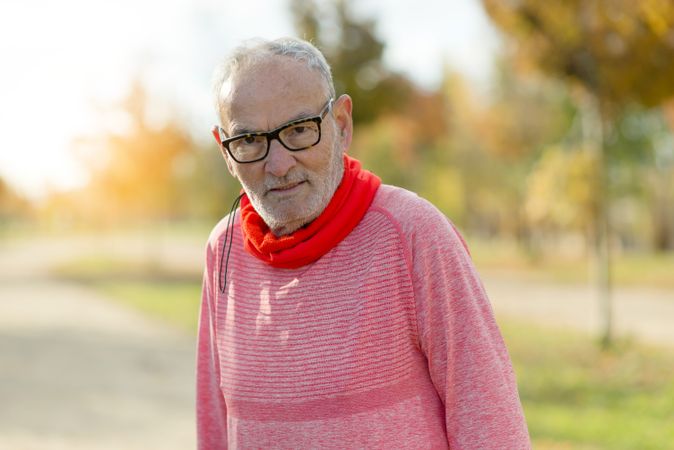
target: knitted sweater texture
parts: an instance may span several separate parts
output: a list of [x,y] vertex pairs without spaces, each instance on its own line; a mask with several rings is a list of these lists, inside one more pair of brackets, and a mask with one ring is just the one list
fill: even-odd
[[487,297],[462,240],[453,225],[429,203],[404,189],[382,185],[365,217],[345,239],[316,262],[297,269],[275,269],[245,252],[237,217],[224,295],[218,289],[218,270],[227,220],[223,219],[212,232],[207,249],[198,338],[197,373],[197,417],[199,449],[250,448],[339,448],[402,448],[501,449],[514,450],[531,448],[511,364]]

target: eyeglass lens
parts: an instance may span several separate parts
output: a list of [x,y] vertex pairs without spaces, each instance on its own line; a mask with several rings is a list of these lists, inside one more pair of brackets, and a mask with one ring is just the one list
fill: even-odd
[[[280,130],[278,134],[278,138],[285,147],[291,150],[298,150],[310,147],[318,143],[320,136],[320,130],[319,125],[316,121],[308,120],[303,122],[291,124]],[[240,138],[229,143],[229,149],[237,160],[243,162],[256,160],[262,158],[267,151],[268,145],[268,139],[266,135],[248,135]]]

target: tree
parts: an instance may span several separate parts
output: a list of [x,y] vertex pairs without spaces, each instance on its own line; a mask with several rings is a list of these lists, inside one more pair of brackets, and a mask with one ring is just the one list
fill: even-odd
[[[573,112],[566,90],[560,83],[554,83],[544,77],[517,72],[509,59],[499,58],[488,95],[480,95],[458,74],[446,68],[441,89],[446,106],[444,140],[436,143],[437,157],[433,164],[428,165],[431,174],[443,170],[439,177],[425,175],[424,179],[431,180],[439,186],[443,182],[451,192],[457,192],[460,198],[453,201],[453,219],[485,238],[496,236],[514,238],[531,257],[535,255],[532,236],[522,207],[526,193],[526,176],[543,150],[560,139],[568,128]],[[448,200],[442,191],[433,200],[441,203]],[[455,180],[458,189],[447,182],[447,178]]]
[[189,199],[185,192],[185,182],[192,174],[194,163],[194,145],[188,134],[175,123],[154,124],[149,119],[147,110],[150,101],[142,85],[136,81],[121,105],[112,111],[123,125],[121,130],[106,130],[95,135],[80,138],[77,143],[88,162],[91,180],[86,188],[93,200],[90,206],[97,217],[113,221],[141,219],[155,221],[179,216],[185,212]]
[[596,209],[596,199],[597,190],[595,186],[596,181],[594,177],[596,161],[593,154],[582,149],[564,147],[560,148],[553,146],[546,150],[529,176],[527,194],[525,205],[525,212],[530,222],[540,229],[554,229],[575,230],[584,235],[592,225],[593,213]]
[[324,53],[332,68],[337,95],[348,93],[354,100],[353,118],[356,124],[363,124],[371,122],[382,113],[396,111],[408,100],[414,89],[414,85],[405,77],[386,68],[382,60],[385,44],[376,36],[374,20],[356,18],[350,8],[348,0],[341,0],[319,7],[315,0],[290,0],[290,9],[295,21],[295,28],[300,36],[311,41]]
[[27,216],[30,210],[29,202],[18,193],[7,183],[0,176],[0,227],[10,222],[15,219],[23,218]]
[[514,54],[523,65],[534,66],[546,73],[569,82],[578,88],[577,100],[584,117],[585,147],[594,152],[597,162],[594,176],[597,181],[597,203],[593,214],[594,246],[598,269],[596,278],[603,319],[602,344],[609,347],[612,340],[612,328],[609,229],[607,188],[608,184],[607,165],[609,160],[605,143],[615,120],[623,109],[634,102],[647,107],[657,106],[674,94],[674,16],[674,4],[667,0],[571,0],[563,2],[543,2],[536,0],[482,0],[489,15],[515,45]]

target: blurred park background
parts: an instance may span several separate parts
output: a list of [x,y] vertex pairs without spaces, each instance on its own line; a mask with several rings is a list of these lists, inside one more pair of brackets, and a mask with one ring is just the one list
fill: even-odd
[[208,129],[216,120],[210,95],[210,76],[219,59],[244,37],[294,35],[313,40],[332,64],[337,91],[353,96],[356,132],[351,152],[386,182],[413,190],[436,204],[463,231],[489,294],[514,362],[535,449],[674,449],[674,53],[674,4],[669,0],[570,0],[562,3],[533,0],[392,1],[300,0],[238,2],[207,0],[88,2],[81,0],[10,0],[0,5],[0,130],[0,448],[193,448],[193,348],[199,299],[203,249],[211,227],[227,212],[239,188],[229,175]]

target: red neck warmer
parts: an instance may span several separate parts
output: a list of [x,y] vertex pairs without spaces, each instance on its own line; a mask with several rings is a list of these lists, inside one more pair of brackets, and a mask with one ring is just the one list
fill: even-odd
[[343,240],[360,221],[369,207],[381,183],[379,177],[361,168],[360,162],[344,154],[344,177],[326,208],[313,222],[289,235],[276,237],[253,207],[246,194],[241,199],[241,222],[244,239],[244,248],[252,255],[274,267],[283,268],[298,268],[317,260]]

